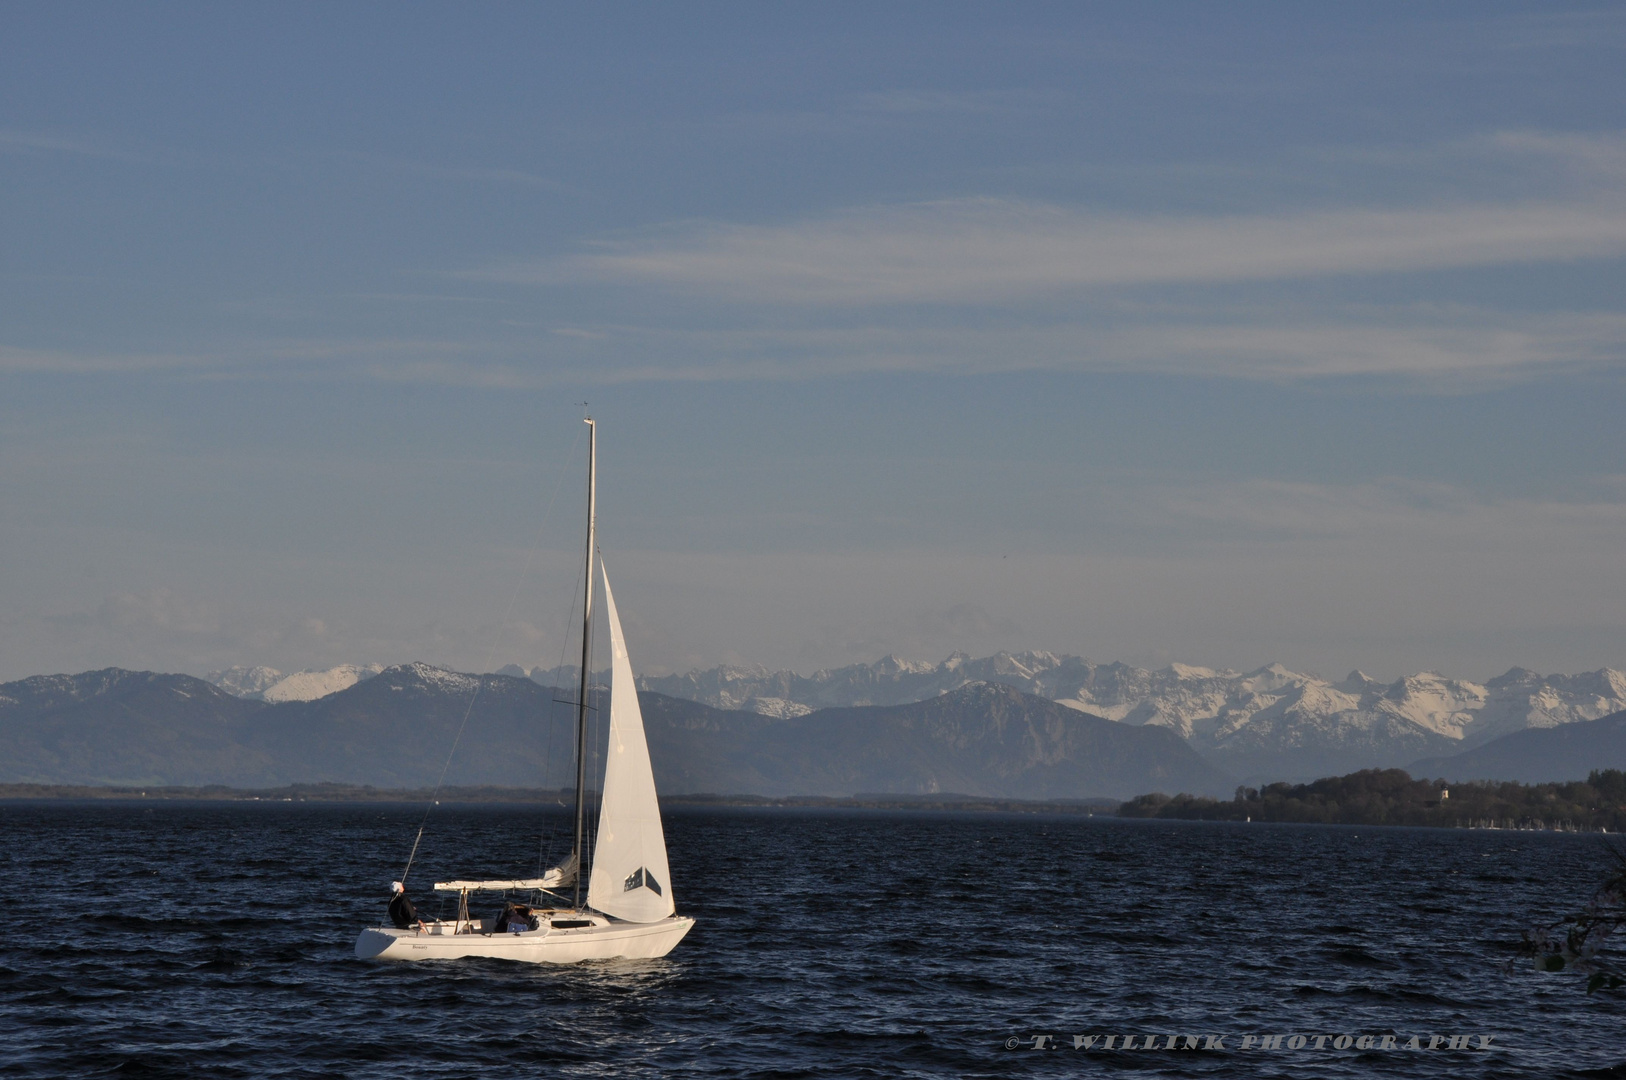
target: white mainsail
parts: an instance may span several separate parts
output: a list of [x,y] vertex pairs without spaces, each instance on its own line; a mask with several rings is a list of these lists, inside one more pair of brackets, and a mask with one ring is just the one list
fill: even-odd
[[605,613],[610,635],[612,656],[610,722],[599,829],[589,881],[588,905],[600,912],[631,923],[656,923],[675,912],[663,831],[649,754],[630,661],[608,579],[604,574]]

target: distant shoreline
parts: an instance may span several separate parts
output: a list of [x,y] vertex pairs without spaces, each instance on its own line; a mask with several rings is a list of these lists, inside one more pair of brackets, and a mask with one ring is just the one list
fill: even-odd
[[[1328,814],[1323,808],[1262,807],[1253,803],[1152,795],[1124,802],[1111,799],[1028,800],[948,794],[920,795],[869,793],[845,797],[690,794],[659,797],[660,806],[668,810],[713,808],[1023,813],[1161,821],[1331,825],[1376,828],[1422,827],[1513,831],[1626,833],[1626,823],[1616,816],[1592,821],[1593,815],[1581,814],[1552,821],[1522,817],[1463,819],[1441,815],[1437,803],[1420,813],[1385,813],[1382,820],[1373,820],[1373,815],[1348,812]],[[491,786],[447,787],[434,794],[428,789],[394,789],[342,784],[299,784],[276,788],[250,789],[223,786],[115,786],[0,783],[0,803],[77,801],[141,803],[188,802],[331,805],[425,804],[433,797],[437,804],[472,806],[523,805],[571,808],[572,791]]]
[[[335,783],[289,785],[277,788],[235,788],[223,785],[185,786],[161,785],[119,786],[0,783],[0,801],[198,801],[353,804],[376,803],[424,803],[433,798],[441,803],[472,804],[555,804],[563,807],[572,805],[571,791],[491,786],[445,787],[437,793],[427,789],[391,789]],[[932,795],[864,794],[846,797],[691,794],[660,797],[660,804],[669,807],[840,808],[906,810],[966,810],[1115,815],[1120,799],[1025,800],[952,794]]]
[[194,801],[366,803],[371,802],[427,802],[432,796],[442,802],[549,803],[569,799],[569,793],[543,789],[508,788],[495,786],[447,787],[434,794],[430,789],[387,789],[370,786],[332,783],[298,784],[274,788],[237,788],[224,785],[181,786],[175,785],[84,785],[0,783],[0,800]]

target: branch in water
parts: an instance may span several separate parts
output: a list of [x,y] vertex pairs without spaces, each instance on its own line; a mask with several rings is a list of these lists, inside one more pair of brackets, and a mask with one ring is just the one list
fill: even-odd
[[1568,971],[1588,975],[1587,992],[1619,989],[1626,985],[1626,973],[1598,956],[1609,936],[1626,922],[1626,855],[1620,848],[1609,847],[1616,864],[1615,871],[1596,891],[1581,912],[1522,932],[1521,954],[1531,958],[1537,970],[1555,973]]

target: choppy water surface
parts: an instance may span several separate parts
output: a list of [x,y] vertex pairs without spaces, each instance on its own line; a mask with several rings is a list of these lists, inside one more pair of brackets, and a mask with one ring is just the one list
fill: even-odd
[[[699,924],[668,959],[559,968],[490,961],[378,964],[353,959],[356,930],[378,922],[422,809],[409,807],[236,804],[0,804],[0,890],[8,910],[0,951],[0,1076],[416,1077],[421,1076],[1038,1076],[1095,1073],[1189,1076],[1473,1076],[1626,1075],[1626,1001],[1585,994],[1577,981],[1507,967],[1519,925],[1578,906],[1609,867],[1599,839],[1549,834],[1137,822],[1024,815],[684,810],[667,815],[670,861],[679,908]],[[438,808],[411,880],[420,903],[435,878],[534,873],[541,837],[561,847],[564,821],[532,808]],[[1492,1034],[1492,1051],[1240,1050],[1245,1034],[1306,1034]],[[1073,1034],[1170,1034],[1227,1034],[1225,1051],[1072,1050]],[[1061,1037],[1062,1049],[1031,1050],[1038,1034]]]

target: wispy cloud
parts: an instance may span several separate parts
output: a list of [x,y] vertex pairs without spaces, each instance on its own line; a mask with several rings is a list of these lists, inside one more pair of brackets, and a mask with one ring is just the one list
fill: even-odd
[[1098,214],[1058,205],[995,199],[958,200],[853,211],[817,221],[765,226],[704,226],[679,239],[627,244],[568,260],[488,268],[467,274],[468,278],[517,283],[553,283],[586,273],[602,279],[642,282],[732,299],[797,304],[974,303],[1048,297],[1080,289],[1133,285],[1242,282],[1347,274],[1392,273],[1626,255],[1626,199],[1599,199],[1586,202],[1539,202],[1394,210],[1350,210],[1225,217],[1132,217]]
[[1488,497],[1449,483],[1392,477],[1352,484],[1335,484],[1256,479],[1186,488],[1175,487],[1147,492],[1134,512],[1146,516],[1166,535],[1185,535],[1192,545],[1266,542],[1331,556],[1342,545],[1364,548],[1389,545],[1461,555],[1493,549],[1508,554],[1543,550],[1550,558],[1571,544],[1601,556],[1626,522],[1626,490],[1619,477],[1592,477],[1573,498]]
[[[1457,182],[1403,204],[1325,206],[1265,212],[1162,214],[1107,212],[1091,206],[996,197],[964,198],[851,208],[815,218],[764,224],[697,222],[603,243],[578,255],[474,268],[461,277],[514,284],[553,284],[586,279],[646,285],[738,302],[857,307],[929,303],[986,305],[1038,300],[1115,287],[1252,282],[1463,269],[1626,255],[1626,137],[1616,134],[1507,131],[1426,149],[1390,150],[1390,169],[1475,180],[1476,196],[1465,199]],[[907,95],[885,98],[889,108],[946,108],[972,105]],[[1499,196],[1478,178],[1498,175],[1517,183]]]
[[483,343],[389,338],[349,338],[341,339],[279,339],[241,342],[224,347],[177,353],[134,353],[29,349],[0,345],[0,374],[113,375],[144,375],[164,373],[196,378],[334,375],[383,375],[392,363],[408,369],[413,363],[439,363],[451,368],[458,359],[483,348]]
[[[580,326],[580,355],[598,346],[587,380],[808,378],[869,372],[1149,371],[1271,379],[1365,376],[1435,379],[1461,387],[1475,380],[1528,377],[1532,372],[1619,365],[1626,359],[1626,316],[1610,308],[1554,311],[1558,298],[1537,288],[1530,305],[1444,302],[1363,303],[1302,281],[1543,265],[1626,256],[1626,135],[1503,130],[1431,147],[1393,149],[1382,166],[1397,175],[1427,178],[1428,197],[1409,184],[1390,185],[1390,206],[1335,204],[1245,213],[1108,213],[1087,205],[985,197],[854,208],[809,219],[759,224],[692,222],[601,243],[575,255],[489,266],[452,275],[469,281],[543,286],[590,282],[705,302],[709,325]],[[1467,198],[1438,178],[1494,176]],[[919,107],[950,107],[927,97]]]
[[[1517,663],[1566,670],[1620,664],[1626,633],[1620,615],[1626,582],[1614,571],[1626,510],[1622,489],[1604,484],[1576,499],[1487,497],[1456,485],[1392,478],[1349,484],[1254,480],[1136,487],[1114,510],[1137,540],[1133,547],[1086,545],[1066,553],[1025,550],[1018,542],[1008,554],[965,554],[928,545],[908,551],[622,554],[652,622],[666,633],[646,655],[677,667],[690,662],[681,650],[718,655],[707,635],[728,626],[731,648],[750,640],[750,661],[810,666],[874,657],[879,641],[933,660],[976,639],[912,638],[897,621],[923,595],[982,608],[993,620],[1011,620],[991,646],[1063,649],[1103,659],[1153,656],[1244,668],[1274,659],[1336,676],[1355,666],[1402,672],[1434,667],[1484,678]],[[771,611],[796,609],[794,626],[771,624]]]
[[1223,323],[1181,316],[1104,326],[1088,322],[951,327],[919,325],[697,330],[662,326],[601,326],[552,331],[557,347],[541,340],[529,349],[489,349],[465,356],[412,357],[386,350],[368,369],[376,378],[511,387],[659,382],[801,380],[878,373],[973,375],[1042,371],[1071,372],[1148,372],[1272,380],[1350,377],[1396,377],[1434,382],[1439,389],[1468,389],[1495,381],[1529,377],[1539,371],[1597,368],[1626,361],[1626,316],[1609,313],[1513,316],[1473,308],[1439,312],[1382,309],[1363,313],[1363,319],[1270,318],[1268,312]]
[[1141,326],[1105,336],[1097,355],[1101,366],[1130,370],[1160,370],[1264,378],[1392,376],[1507,378],[1556,367],[1591,368],[1626,360],[1626,316],[1610,314],[1510,317],[1489,312],[1457,310],[1438,320],[1419,324],[1405,312],[1391,312],[1365,323],[1335,321],[1242,325]]
[[1104,329],[1086,324],[950,329],[862,327],[815,330],[688,330],[656,326],[547,331],[555,341],[485,343],[364,341],[282,343],[232,351],[232,358],[35,356],[29,362],[9,367],[0,353],[0,370],[79,372],[185,371],[271,377],[344,377],[509,389],[672,382],[793,381],[883,373],[962,375],[1008,374],[1028,371],[1165,373],[1278,381],[1351,377],[1398,377],[1459,391],[1547,371],[1598,368],[1626,361],[1626,317],[1598,315],[1527,319],[1523,324],[1500,324],[1488,313],[1457,313],[1459,322],[1409,326],[1307,321],[1295,325],[1186,323],[1133,325]]
[[1472,44],[1497,52],[1566,51],[1585,48],[1615,50],[1626,47],[1626,12],[1605,6],[1593,10],[1563,11],[1556,10],[1521,12],[1466,25],[1467,37]]
[[132,354],[80,352],[19,348],[0,345],[0,373],[21,374],[103,374],[190,370],[201,371],[220,364],[216,357],[175,353],[146,353]]
[[1058,96],[1025,89],[954,91],[902,88],[862,94],[850,100],[847,107],[856,112],[900,115],[913,117],[928,114],[963,115],[993,115],[1040,102],[1053,102]]
[[[1626,363],[1626,314],[1612,310],[1551,310],[1494,304],[1352,303],[1282,286],[1306,278],[1472,268],[1626,255],[1626,136],[1508,130],[1459,140],[1411,169],[1424,172],[1467,161],[1549,178],[1536,197],[1376,209],[1343,207],[1249,214],[1115,215],[1054,203],[984,198],[873,207],[777,225],[690,224],[601,245],[586,253],[449,274],[466,285],[449,293],[350,293],[373,302],[516,304],[524,295],[478,287],[480,283],[600,285],[701,298],[710,306],[633,322],[594,322],[574,306],[565,319],[499,320],[426,338],[262,336],[194,355],[101,355],[0,347],[0,372],[187,372],[206,376],[371,379],[511,389],[659,382],[819,379],[872,373],[1151,372],[1275,380],[1351,377],[1401,378],[1451,389],[1569,369],[1593,369]],[[311,319],[310,308],[285,297],[239,304],[287,322]]]
[[348,151],[335,156],[348,160],[385,169],[438,179],[516,185],[574,192],[578,189],[553,179],[517,168],[466,164],[445,164],[426,162],[359,151]]
[[62,154],[134,162],[150,160],[145,156],[114,147],[96,139],[83,136],[58,133],[0,130],[0,153],[35,155],[48,154]]
[[427,302],[436,303],[499,304],[508,303],[501,298],[435,293],[376,293],[363,293],[341,294],[340,298],[389,303],[417,304]]
[[1590,181],[1605,184],[1617,190],[1621,181],[1626,179],[1626,137],[1616,134],[1557,133],[1525,130],[1499,132],[1481,141],[1485,147],[1506,157],[1517,156],[1535,159],[1544,165],[1564,168]]
[[1238,307],[1220,317],[1168,305],[1141,310],[1104,309],[1093,318],[989,320],[969,325],[944,325],[929,319],[827,326],[720,326],[700,329],[659,323],[543,326],[468,338],[264,338],[192,353],[162,354],[72,352],[0,346],[0,374],[159,374],[191,378],[356,379],[509,389],[671,382],[796,381],[886,373],[981,375],[1034,371],[1163,373],[1278,381],[1354,377],[1400,378],[1450,391],[1553,372],[1626,365],[1626,313],[1510,313],[1471,307],[1378,307],[1330,313]]

